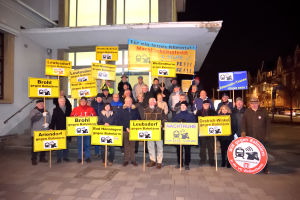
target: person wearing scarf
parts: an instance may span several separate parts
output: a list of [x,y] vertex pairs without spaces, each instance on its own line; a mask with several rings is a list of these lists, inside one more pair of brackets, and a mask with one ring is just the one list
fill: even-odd
[[218,113],[219,111],[221,107],[221,106],[226,105],[230,108],[231,111],[233,108],[233,103],[228,101],[229,97],[227,93],[223,93],[222,97],[222,101],[218,104],[217,111]]

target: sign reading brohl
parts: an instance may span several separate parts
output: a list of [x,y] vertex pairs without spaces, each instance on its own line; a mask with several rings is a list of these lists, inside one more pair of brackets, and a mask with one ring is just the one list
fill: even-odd
[[266,150],[262,144],[257,140],[251,137],[245,137],[247,138],[240,137],[232,142],[229,147],[227,152],[228,156],[228,159],[232,167],[236,170],[240,172],[249,173],[254,174],[259,172],[264,169],[264,168],[267,163],[267,154]]

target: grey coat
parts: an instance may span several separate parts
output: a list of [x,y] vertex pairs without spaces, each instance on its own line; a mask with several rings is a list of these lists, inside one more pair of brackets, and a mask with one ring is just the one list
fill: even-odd
[[[49,127],[45,129],[44,129],[42,125],[45,124],[45,120],[42,113],[38,110],[35,108],[30,112],[31,128],[31,136],[33,136],[34,131],[45,130],[49,130]],[[51,120],[51,116],[50,112],[46,111],[49,114],[46,117],[46,123],[49,123],[50,125]]]

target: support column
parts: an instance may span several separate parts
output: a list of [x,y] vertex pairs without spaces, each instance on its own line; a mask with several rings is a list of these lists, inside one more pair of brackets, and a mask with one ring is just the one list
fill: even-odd
[[61,27],[69,27],[69,0],[59,0],[59,9],[58,26]]
[[114,25],[115,23],[115,0],[108,0],[107,3],[107,22],[106,20],[107,25]]

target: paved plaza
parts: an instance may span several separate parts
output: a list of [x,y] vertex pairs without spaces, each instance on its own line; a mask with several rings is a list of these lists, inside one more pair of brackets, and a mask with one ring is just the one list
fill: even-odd
[[[175,169],[176,160],[175,147],[169,146],[164,148],[164,157],[162,169],[148,168],[144,172],[142,164],[143,160],[142,145],[137,156],[138,168],[131,165],[122,168],[123,158],[118,147],[113,167],[104,168],[100,159],[92,158],[92,163],[77,164],[76,149],[71,149],[70,158],[73,162],[57,164],[55,152],[52,152],[52,165],[51,169],[48,164],[40,163],[36,166],[31,165],[29,148],[9,147],[0,151],[0,200],[81,200],[104,199],[137,200],[157,199],[168,200],[194,200],[198,199],[205,200],[232,200],[291,200],[300,199],[300,162],[299,153],[300,139],[299,127],[274,124],[272,128],[273,133],[266,149],[274,158],[269,167],[270,175],[260,173],[255,175],[240,173],[231,168],[218,168],[207,166],[199,167],[199,148],[192,147],[192,159],[189,171]],[[146,163],[150,160],[146,154]],[[220,156],[218,160],[220,167]]]

